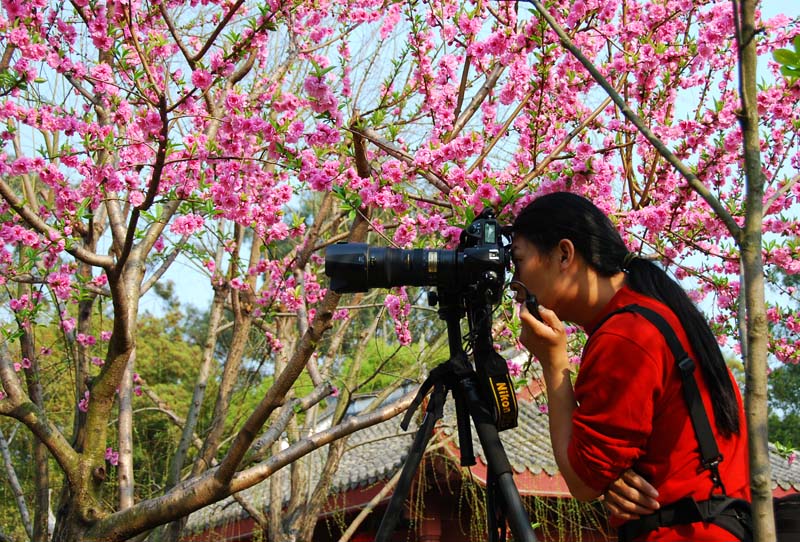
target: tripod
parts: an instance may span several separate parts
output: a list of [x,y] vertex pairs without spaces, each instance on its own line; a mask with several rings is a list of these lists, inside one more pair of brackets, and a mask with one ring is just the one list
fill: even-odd
[[[475,465],[470,424],[471,417],[487,460],[488,470],[486,496],[489,542],[502,542],[506,540],[506,520],[516,542],[536,542],[536,537],[512,476],[512,469],[501,443],[494,415],[481,392],[478,376],[471,366],[462,345],[460,321],[464,313],[462,308],[451,305],[442,305],[438,314],[447,324],[450,358],[432,370],[407,412],[400,427],[406,430],[414,412],[428,392],[433,389],[423,420],[411,446],[395,491],[385,512],[375,539],[376,542],[388,542],[397,525],[412,482],[437,421],[442,418],[447,392],[452,391],[454,397],[462,467]],[[473,352],[476,367],[480,368],[490,356],[499,357],[492,345],[490,318],[491,313],[489,305],[477,309],[478,315],[470,314],[470,323],[475,326]]]

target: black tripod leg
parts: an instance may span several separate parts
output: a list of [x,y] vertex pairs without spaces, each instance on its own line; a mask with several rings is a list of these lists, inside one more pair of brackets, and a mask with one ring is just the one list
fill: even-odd
[[[459,383],[470,405],[470,411],[476,431],[487,459],[488,468],[496,477],[498,495],[495,496],[503,507],[515,542],[537,542],[536,537],[516,486],[513,481],[512,470],[494,422],[494,416],[481,398],[476,383],[474,379],[463,379]],[[489,514],[494,514],[494,510],[488,510]],[[496,531],[491,536],[498,537]]]
[[[405,461],[402,472],[394,492],[387,507],[376,535],[375,542],[389,542],[401,516],[404,502],[408,495],[412,482],[433,432],[434,426],[438,418],[436,414],[429,408],[426,412],[422,423],[416,434]],[[430,400],[431,404],[437,399],[435,394],[440,393],[446,394],[446,390],[440,390],[437,386]],[[442,403],[445,397],[441,397]]]

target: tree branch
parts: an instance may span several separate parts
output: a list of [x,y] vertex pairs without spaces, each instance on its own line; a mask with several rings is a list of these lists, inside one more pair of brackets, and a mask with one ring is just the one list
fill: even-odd
[[7,441],[1,429],[0,430],[0,455],[2,455],[5,467],[7,478],[15,498],[22,522],[29,539],[33,540],[33,526],[26,502],[24,493],[13,465]]
[[504,65],[497,63],[487,77],[487,79],[479,91],[475,94],[467,107],[461,115],[455,121],[448,140],[460,132],[478,110],[488,94],[495,86],[499,78],[505,69]]
[[[39,214],[28,208],[22,200],[20,200],[8,184],[2,179],[0,179],[0,194],[7,202],[11,208],[33,228],[43,235],[49,240],[54,241],[64,237],[62,233],[49,225],[41,218]],[[77,259],[87,264],[103,268],[107,270],[112,269],[114,261],[111,257],[102,256],[87,250],[83,247],[69,239],[66,239],[66,251]]]
[[414,389],[399,400],[370,413],[350,418],[340,425],[304,438],[265,461],[234,476],[229,484],[221,485],[217,473],[220,467],[213,468],[194,479],[183,482],[163,496],[138,503],[129,509],[112,514],[99,521],[86,533],[85,542],[98,542],[109,539],[126,539],[146,530],[181,517],[237,492],[242,491],[264,480],[281,468],[288,465],[314,450],[348,434],[390,419],[404,412],[411,403],[416,393]]
[[350,126],[349,130],[362,136],[390,155],[400,160],[413,167],[415,172],[444,194],[449,194],[450,188],[445,181],[431,172],[423,170],[414,165],[414,158],[409,154],[397,148],[389,142],[385,140],[376,132],[370,128],[362,129]]
[[742,230],[725,207],[708,189],[687,166],[682,163],[650,129],[636,113],[629,107],[625,101],[592,63],[574,44],[540,0],[527,0],[532,3],[551,28],[558,36],[563,46],[573,54],[611,98],[623,114],[653,146],[686,180],[691,188],[701,196],[715,212],[735,239],[740,240],[742,235]]

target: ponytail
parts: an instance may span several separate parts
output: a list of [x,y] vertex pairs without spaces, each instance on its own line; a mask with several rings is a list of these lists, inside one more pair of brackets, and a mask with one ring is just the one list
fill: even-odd
[[670,308],[682,324],[700,367],[711,397],[717,428],[724,437],[739,433],[739,411],[733,384],[718,344],[705,318],[678,283],[656,264],[641,258],[631,257],[620,234],[606,215],[587,199],[572,193],[556,192],[536,198],[520,212],[513,225],[514,231],[543,251],[549,251],[556,247],[561,239],[569,239],[587,263],[601,276],[612,276],[624,270],[627,274],[627,285],[634,291],[657,300]]

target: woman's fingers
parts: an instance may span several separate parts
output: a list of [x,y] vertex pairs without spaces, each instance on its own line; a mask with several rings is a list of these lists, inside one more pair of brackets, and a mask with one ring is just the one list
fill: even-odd
[[657,490],[642,477],[633,471],[629,470],[623,473],[621,477],[610,484],[603,497],[604,504],[612,514],[626,521],[636,517],[653,513],[660,505],[656,499],[658,495]]
[[603,500],[604,505],[609,511],[611,515],[620,520],[625,521],[630,521],[642,517],[638,514],[629,513],[624,510],[615,504],[604,497]]
[[656,500],[659,494],[657,490],[644,478],[631,469],[627,469],[623,474],[622,477],[628,486],[637,490],[646,497],[648,497],[647,502],[655,508],[658,508],[658,503]]

